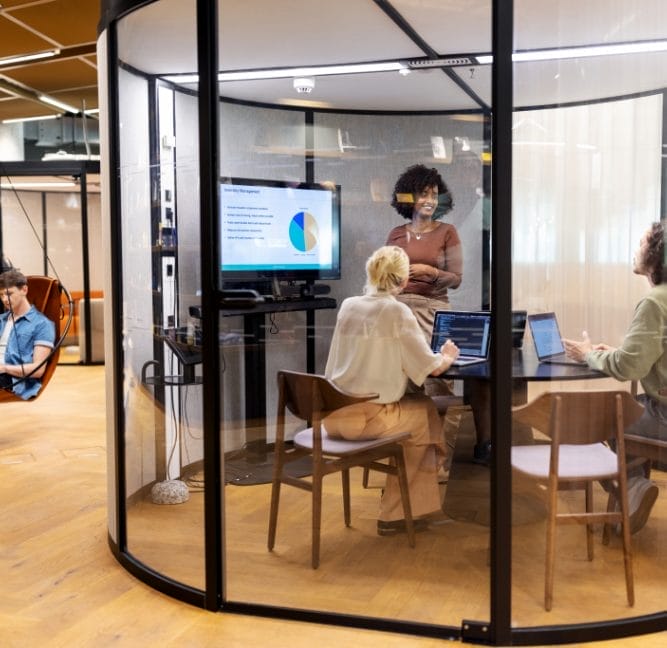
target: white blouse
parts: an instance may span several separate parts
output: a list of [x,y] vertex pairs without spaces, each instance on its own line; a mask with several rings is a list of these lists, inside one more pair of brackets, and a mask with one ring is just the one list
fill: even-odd
[[389,403],[398,401],[404,394],[409,377],[416,385],[421,385],[427,376],[441,364],[441,354],[432,352],[411,309],[387,293],[350,297],[341,304],[324,374],[342,389],[354,393],[378,392],[379,396],[374,402]]

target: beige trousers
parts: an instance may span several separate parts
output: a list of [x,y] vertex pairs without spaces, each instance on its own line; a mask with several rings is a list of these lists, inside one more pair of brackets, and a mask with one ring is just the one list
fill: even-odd
[[[329,435],[349,440],[370,439],[407,431],[411,436],[403,445],[413,518],[442,511],[437,478],[437,468],[438,454],[443,453],[441,420],[431,399],[421,394],[407,394],[400,401],[388,404],[362,403],[342,408],[326,418],[323,423]],[[385,521],[403,519],[403,511],[398,480],[395,476],[387,475],[386,483],[380,503],[379,519]]]

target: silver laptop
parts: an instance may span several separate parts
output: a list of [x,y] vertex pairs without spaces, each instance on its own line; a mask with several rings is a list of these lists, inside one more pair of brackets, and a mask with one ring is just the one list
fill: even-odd
[[528,315],[528,322],[534,344],[535,350],[537,357],[540,362],[555,364],[560,364],[585,365],[586,363],[575,360],[566,356],[555,313],[550,312],[546,313]]
[[435,312],[431,343],[431,347],[434,352],[439,352],[446,339],[450,339],[459,347],[460,355],[452,366],[463,366],[488,360],[490,345],[491,316],[488,312],[447,310]]

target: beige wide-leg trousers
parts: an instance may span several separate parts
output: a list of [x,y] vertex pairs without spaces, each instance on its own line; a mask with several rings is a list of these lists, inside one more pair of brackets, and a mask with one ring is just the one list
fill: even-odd
[[[323,422],[329,436],[353,440],[378,438],[400,432],[410,432],[410,438],[403,444],[413,518],[441,511],[441,505],[437,477],[438,454],[443,453],[441,420],[431,399],[421,394],[406,394],[400,401],[388,404],[363,403],[341,408],[326,418]],[[402,519],[403,515],[398,478],[388,474],[380,505],[379,520],[392,521]]]

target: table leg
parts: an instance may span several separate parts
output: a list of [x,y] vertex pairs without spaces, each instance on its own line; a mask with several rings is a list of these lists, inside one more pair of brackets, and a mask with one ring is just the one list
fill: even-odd
[[[464,386],[464,395],[466,402],[471,406],[475,428],[476,435],[475,458],[483,463],[489,460],[489,456],[491,436],[491,420],[490,416],[491,400],[491,385],[489,380],[466,380]],[[527,402],[527,380],[514,380],[512,392],[512,406],[523,404]]]

